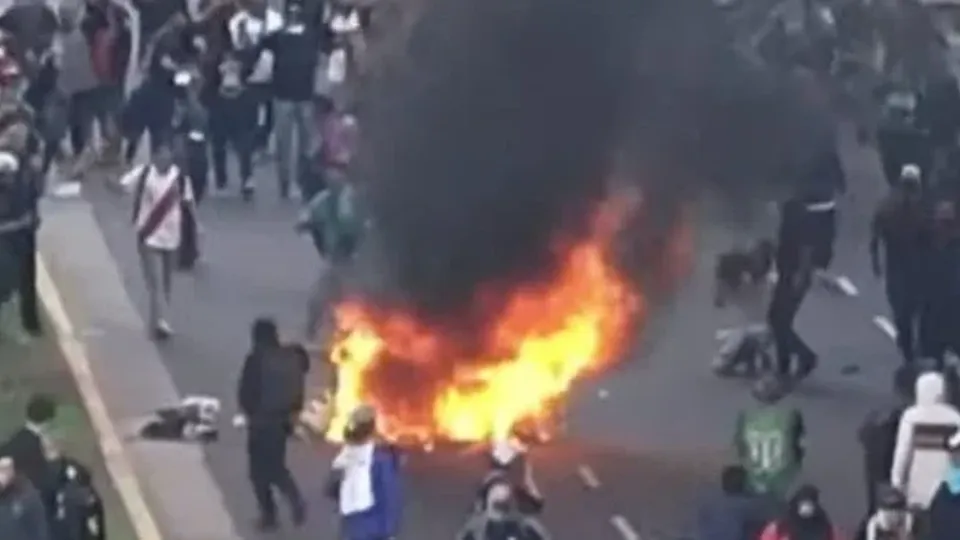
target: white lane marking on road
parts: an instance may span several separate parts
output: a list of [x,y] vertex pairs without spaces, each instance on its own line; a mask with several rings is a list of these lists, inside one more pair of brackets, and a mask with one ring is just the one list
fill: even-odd
[[578,468],[578,474],[585,485],[591,489],[596,489],[600,487],[600,482],[594,471],[588,465],[580,465]]
[[834,278],[834,282],[841,292],[843,292],[846,296],[853,297],[859,296],[859,291],[851,279],[844,275],[839,275]]
[[873,319],[874,324],[886,335],[892,340],[896,340],[897,336],[897,332],[895,327],[891,321],[887,317],[883,316],[875,316]]
[[91,370],[90,363],[83,344],[78,337],[66,311],[61,296],[42,259],[38,255],[37,266],[37,290],[51,320],[64,357],[75,380],[81,397],[96,432],[107,470],[113,481],[136,531],[138,540],[162,540],[162,535],[146,501],[145,495],[108,412]]
[[624,540],[641,540],[640,536],[625,517],[618,515],[611,516],[610,522],[613,526],[621,535]]
[[736,329],[732,328],[724,328],[722,329],[718,329],[715,334],[715,340],[724,340],[728,338]]

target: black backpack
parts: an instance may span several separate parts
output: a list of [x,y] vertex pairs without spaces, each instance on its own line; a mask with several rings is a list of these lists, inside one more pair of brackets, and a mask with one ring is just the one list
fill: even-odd
[[309,359],[302,346],[296,345],[285,345],[267,353],[267,357],[262,359],[259,365],[261,390],[260,412],[269,415],[293,415],[302,408],[304,396],[304,388],[306,373],[309,367]]

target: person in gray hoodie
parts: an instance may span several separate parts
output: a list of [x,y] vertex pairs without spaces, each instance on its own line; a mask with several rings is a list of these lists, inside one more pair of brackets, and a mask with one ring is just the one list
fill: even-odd
[[726,466],[721,473],[721,491],[708,497],[699,507],[697,519],[698,540],[752,540],[756,538],[766,521],[776,514],[776,510],[757,497],[750,495],[747,488],[747,473],[741,466]]
[[50,540],[46,513],[40,496],[37,491],[28,480],[17,475],[12,458],[8,457],[0,457],[0,537],[4,540]]

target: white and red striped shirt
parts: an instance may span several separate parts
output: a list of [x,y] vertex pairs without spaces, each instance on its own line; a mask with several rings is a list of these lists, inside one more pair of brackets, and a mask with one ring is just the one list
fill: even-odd
[[[182,201],[192,202],[194,198],[190,183],[186,177],[179,181],[182,174],[178,167],[174,165],[161,175],[152,165],[139,165],[128,172],[121,178],[120,183],[125,189],[135,192],[139,189],[137,185],[143,178],[143,186],[139,201],[134,202],[138,209],[134,218],[138,234],[147,246],[158,249],[175,250],[179,248],[181,241],[181,227],[183,218]],[[168,197],[173,197],[173,201],[167,201]],[[149,168],[144,177],[145,167]],[[179,193],[181,185],[184,193]]]

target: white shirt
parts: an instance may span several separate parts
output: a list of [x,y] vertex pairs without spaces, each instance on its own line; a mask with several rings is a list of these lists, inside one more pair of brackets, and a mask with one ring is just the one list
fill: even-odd
[[[228,26],[233,47],[240,50],[256,46],[267,35],[281,30],[283,26],[283,17],[275,10],[267,8],[263,19],[257,17],[246,11],[241,11],[235,14],[229,21]],[[271,81],[274,61],[274,57],[272,51],[263,51],[257,60],[248,81],[254,83],[265,83]]]
[[[120,180],[120,184],[129,191],[135,191],[145,167],[151,167],[145,178],[143,191],[138,214],[136,218],[136,225],[138,232],[144,227],[155,206],[161,199],[168,189],[174,187],[181,174],[180,170],[174,165],[170,167],[166,174],[160,174],[150,165],[140,165],[125,174]],[[143,240],[147,246],[157,249],[168,250],[175,250],[179,248],[181,240],[182,209],[180,204],[173,204],[153,233]],[[181,195],[182,200],[192,202],[194,199],[189,179],[184,176],[183,183],[184,191]]]

